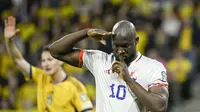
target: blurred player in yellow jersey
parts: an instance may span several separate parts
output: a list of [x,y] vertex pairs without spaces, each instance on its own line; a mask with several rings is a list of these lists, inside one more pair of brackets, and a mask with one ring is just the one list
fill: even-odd
[[5,20],[5,25],[4,34],[6,46],[8,52],[10,56],[19,69],[28,79],[32,79],[37,85],[37,99],[38,111],[41,112],[73,112],[77,111],[82,112],[88,112],[92,111],[92,104],[90,100],[87,95],[86,90],[82,83],[72,77],[69,77],[64,71],[62,66],[63,64],[64,63],[52,57],[49,52],[48,49],[44,49],[44,50],[41,56],[41,65],[43,69],[38,68],[31,65],[25,60],[13,41],[14,36],[21,30],[15,28],[16,25],[14,17],[7,17],[9,18]]

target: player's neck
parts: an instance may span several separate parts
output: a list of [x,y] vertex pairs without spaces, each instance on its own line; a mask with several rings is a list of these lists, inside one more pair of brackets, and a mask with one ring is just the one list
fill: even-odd
[[63,70],[59,70],[58,72],[54,74],[51,78],[52,78],[52,82],[53,84],[57,84],[65,80],[67,76],[67,75]]

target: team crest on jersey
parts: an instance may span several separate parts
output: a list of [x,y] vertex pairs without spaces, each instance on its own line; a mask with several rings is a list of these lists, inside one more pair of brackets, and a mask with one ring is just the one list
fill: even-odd
[[50,96],[47,96],[47,102],[46,100],[47,105],[51,105],[52,103],[52,99],[53,101],[52,95],[48,95]]
[[130,76],[132,79],[132,80],[136,81],[137,79],[136,73],[135,72],[132,72],[131,71]]

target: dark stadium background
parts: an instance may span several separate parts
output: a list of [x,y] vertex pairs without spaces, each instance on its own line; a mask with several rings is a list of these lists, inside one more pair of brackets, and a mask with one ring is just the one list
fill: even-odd
[[[20,50],[28,61],[35,66],[40,66],[40,54],[43,47],[55,40],[60,38],[66,34],[88,27],[91,28],[101,28],[111,32],[112,27],[117,21],[125,19],[132,22],[136,25],[137,35],[141,38],[137,49],[143,54],[160,61],[164,64],[168,71],[168,78],[170,95],[168,107],[168,112],[200,112],[200,86],[199,72],[200,68],[199,64],[200,60],[200,0],[0,0],[0,65],[0,110],[5,111],[14,111],[18,110],[31,111],[36,111],[36,92],[35,85],[31,82],[26,82],[22,74],[18,71],[6,52],[3,35],[3,20],[10,15],[15,16],[17,21],[17,27],[21,29],[21,32],[15,40]],[[95,89],[93,76],[86,70],[74,68],[68,65],[65,65],[65,69],[69,75],[72,75],[78,78],[87,87],[88,93],[94,104],[95,104]],[[92,49],[99,49],[109,53],[112,51],[111,46],[110,39],[106,37],[107,46],[102,45],[98,42],[91,39],[87,39],[80,42],[77,47]]]

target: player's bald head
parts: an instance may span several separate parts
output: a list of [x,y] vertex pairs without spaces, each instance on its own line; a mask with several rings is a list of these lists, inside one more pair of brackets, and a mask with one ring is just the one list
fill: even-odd
[[112,32],[114,32],[116,34],[115,39],[120,39],[131,40],[135,38],[136,38],[136,30],[134,25],[132,25],[134,24],[130,22],[125,20],[124,20],[117,22],[114,26],[112,30]]

